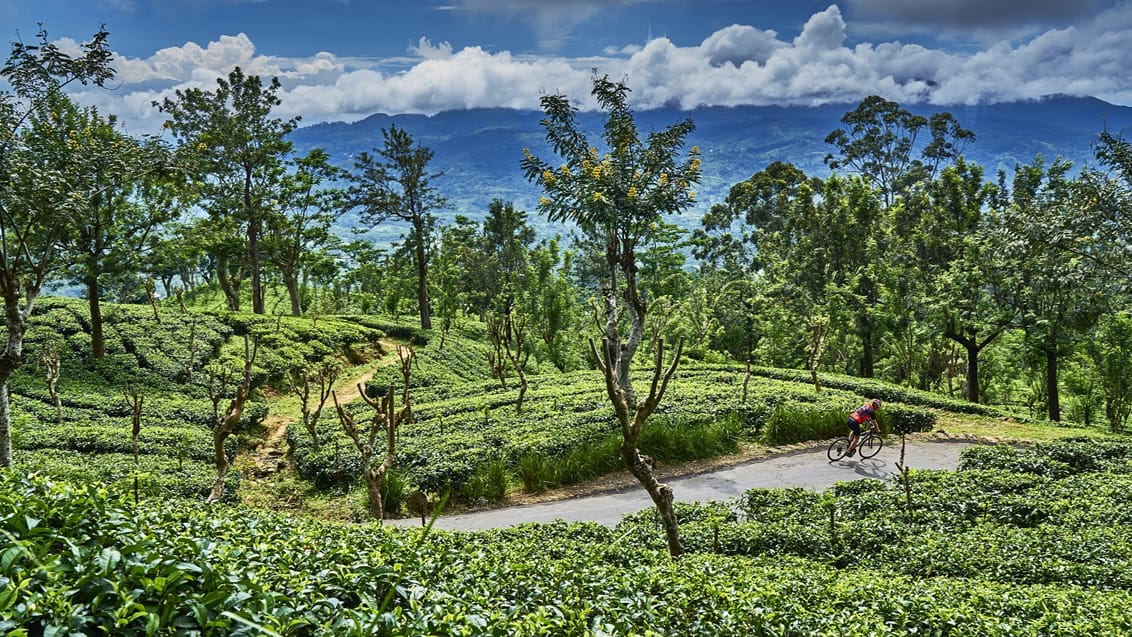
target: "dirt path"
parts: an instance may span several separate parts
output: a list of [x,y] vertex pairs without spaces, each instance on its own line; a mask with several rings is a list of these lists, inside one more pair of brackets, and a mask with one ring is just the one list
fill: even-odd
[[[254,468],[249,477],[256,479],[268,478],[285,467],[287,428],[297,422],[295,418],[278,414],[273,414],[269,412],[268,416],[263,420],[264,437],[261,443],[250,455],[250,460]],[[358,400],[361,396],[359,387],[364,388],[380,368],[398,363],[400,359],[398,354],[408,348],[384,338],[380,343],[383,351],[388,352],[375,362],[374,368],[358,376],[340,381],[335,388],[338,399],[343,404]],[[266,392],[269,404],[280,400],[280,395],[271,389]],[[324,408],[323,416],[334,416]],[[328,403],[329,409],[333,410],[333,405]]]

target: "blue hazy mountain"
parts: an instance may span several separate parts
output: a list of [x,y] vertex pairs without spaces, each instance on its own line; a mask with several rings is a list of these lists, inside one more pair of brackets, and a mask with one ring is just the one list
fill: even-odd
[[[352,169],[355,154],[382,146],[382,129],[395,124],[434,152],[432,167],[441,174],[434,183],[453,205],[440,216],[445,223],[459,213],[480,220],[491,200],[499,198],[531,212],[529,220],[543,231],[553,231],[533,212],[539,193],[535,185],[528,183],[518,167],[524,146],[554,165],[559,163],[545,142],[540,112],[505,109],[474,109],[442,112],[431,116],[377,114],[353,123],[327,123],[301,127],[291,135],[300,153],[316,147],[325,149],[337,165]],[[698,226],[700,216],[713,204],[722,202],[731,186],[776,161],[791,162],[809,174],[823,177],[830,173],[823,159],[833,149],[823,141],[830,132],[841,127],[840,117],[857,107],[855,103],[807,107],[756,106],[642,110],[635,113],[639,129],[645,134],[690,117],[697,127],[687,142],[699,145],[703,156],[703,181],[697,188],[699,204],[674,222],[686,228]],[[1009,176],[1016,165],[1029,162],[1039,155],[1050,161],[1058,156],[1070,160],[1077,168],[1095,164],[1092,146],[1101,130],[1132,134],[1132,107],[1117,106],[1097,99],[1053,96],[1041,100],[986,105],[939,107],[913,106],[908,109],[923,116],[946,110],[977,137],[965,150],[966,158],[983,166],[990,180],[1002,169]],[[595,142],[600,142],[601,113],[578,113],[578,120]],[[395,240],[403,230],[390,225],[366,234],[377,241]],[[356,227],[356,216],[342,219],[342,227]]]

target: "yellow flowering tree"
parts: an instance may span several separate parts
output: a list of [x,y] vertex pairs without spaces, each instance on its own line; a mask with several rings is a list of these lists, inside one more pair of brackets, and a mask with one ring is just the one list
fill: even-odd
[[682,153],[686,138],[695,127],[689,119],[641,137],[628,102],[629,86],[594,75],[592,93],[606,115],[601,140],[602,152],[577,125],[576,109],[564,95],[545,95],[540,102],[546,117],[542,121],[550,147],[565,162],[554,166],[525,149],[521,165],[527,177],[543,189],[538,208],[550,221],[574,223],[592,240],[604,248],[607,274],[604,296],[605,327],[600,349],[591,341],[591,348],[606,381],[607,391],[622,428],[621,459],[653,498],[664,526],[671,555],[683,554],[675,517],[672,489],[656,480],[650,458],[639,451],[638,440],[646,420],[658,405],[679,360],[683,342],[678,343],[668,368],[664,368],[664,339],[655,339],[653,377],[646,397],[638,397],[630,378],[631,362],[644,340],[647,308],[637,289],[638,247],[660,229],[662,216],[686,210],[695,200],[694,186],[701,176],[698,147]]

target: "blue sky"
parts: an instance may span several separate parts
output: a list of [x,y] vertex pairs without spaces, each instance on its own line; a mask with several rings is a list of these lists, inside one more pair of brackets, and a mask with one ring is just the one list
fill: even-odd
[[0,23],[7,38],[32,40],[39,22],[66,46],[84,40],[105,23],[118,58],[116,90],[86,90],[78,98],[115,114],[135,130],[154,130],[162,119],[150,102],[189,86],[210,87],[233,67],[283,81],[281,115],[302,115],[304,123],[357,119],[373,113],[422,113],[481,106],[535,108],[542,92],[560,92],[576,98],[581,108],[588,108],[588,79],[593,68],[630,82],[636,107],[710,105],[851,103],[873,93],[904,103],[966,104],[1034,98],[1053,93],[1094,96],[1132,106],[1132,0],[781,0],[399,0],[0,0]]

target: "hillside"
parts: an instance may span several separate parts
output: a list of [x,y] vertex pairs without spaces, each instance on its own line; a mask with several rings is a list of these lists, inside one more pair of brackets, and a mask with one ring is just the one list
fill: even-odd
[[[733,501],[677,506],[686,556],[671,560],[649,509],[616,525],[551,523],[474,534],[367,525],[357,477],[358,458],[329,410],[320,422],[321,448],[295,422],[287,429],[292,469],[264,478],[251,462],[268,416],[294,416],[284,378],[289,370],[330,357],[344,364],[340,388],[365,370],[372,395],[400,377],[385,361],[395,348],[413,347],[419,357],[409,376],[415,418],[400,431],[397,467],[384,496],[389,510],[399,509],[409,487],[420,487],[451,506],[545,489],[617,471],[616,432],[596,373],[533,370],[527,407],[516,413],[514,394],[488,375],[483,326],[466,320],[443,339],[389,316],[301,317],[258,316],[193,307],[106,304],[107,358],[91,360],[85,302],[44,297],[29,331],[29,360],[12,379],[16,466],[0,475],[0,631],[13,635],[66,634],[336,635],[505,634],[542,635],[731,635],[888,634],[1071,635],[1126,634],[1130,629],[1132,524],[1123,512],[1132,448],[1127,442],[1068,439],[1027,448],[985,447],[964,453],[960,472],[911,471],[906,484],[870,480],[841,483],[823,493],[798,489],[751,489]],[[826,438],[844,431],[845,410],[868,395],[885,399],[880,421],[892,432],[930,429],[972,413],[1002,417],[997,410],[872,380],[826,374],[820,395],[797,370],[757,369],[744,401],[741,366],[685,359],[641,444],[662,464],[729,454],[744,446]],[[210,435],[219,372],[240,362],[244,333],[260,339],[253,375],[258,389],[226,451],[235,459],[225,502],[204,505],[212,477]],[[274,512],[242,505],[253,478],[275,484]],[[131,452],[129,395],[142,395],[137,462]],[[61,372],[55,395],[45,377],[54,351]],[[1043,427],[1050,438],[1093,431]],[[1009,422],[981,417],[982,426],[1012,430]],[[362,417],[372,409],[356,400],[346,407]]]
[[[148,306],[107,304],[106,310],[107,357],[92,361],[86,303],[75,299],[45,298],[38,304],[28,337],[29,360],[12,379],[13,440],[17,467],[86,483],[130,484],[136,474],[146,494],[195,499],[205,496],[214,476],[211,428],[235,389],[231,378],[223,385],[224,371],[241,368],[243,333],[261,342],[253,366],[254,394],[227,449],[238,470],[229,475],[227,497],[240,498],[260,441],[270,435],[263,423],[289,423],[276,444],[302,497],[267,495],[294,501],[288,506],[303,511],[356,489],[361,457],[328,402],[317,425],[318,445],[301,424],[297,399],[287,378],[290,371],[333,359],[342,366],[338,389],[349,387],[363,374],[371,397],[402,381],[390,342],[412,347],[417,355],[410,379],[414,418],[399,429],[397,461],[385,495],[389,512],[398,515],[408,491],[415,489],[462,504],[576,484],[619,471],[619,431],[598,376],[590,369],[559,374],[552,366],[532,364],[523,411],[517,411],[514,378],[507,387],[491,377],[486,359],[489,348],[483,326],[474,320],[461,321],[445,339],[388,316],[300,318],[237,314],[210,308],[216,299],[205,294],[188,296],[190,306],[162,305],[156,318]],[[930,430],[941,412],[998,415],[999,411],[934,394],[852,377],[825,375],[826,391],[816,395],[806,374],[790,370],[757,369],[744,398],[742,368],[731,363],[684,360],[642,441],[642,449],[664,465],[733,454],[750,444],[786,444],[842,434],[845,411],[868,395],[886,400],[882,422],[891,430]],[[131,412],[126,394],[142,397],[136,464],[130,434]],[[59,376],[54,395],[45,375],[49,352],[58,354]],[[373,409],[360,400],[346,406],[361,424],[368,422]],[[335,517],[364,516],[354,495]],[[634,372],[643,383],[649,370]]]
[[[435,183],[453,206],[443,217],[449,221],[456,213],[481,220],[491,199],[514,201],[518,207],[533,211],[539,194],[524,178],[518,167],[523,147],[549,159],[552,155],[545,143],[539,112],[501,109],[474,109],[439,113],[433,116],[377,114],[357,122],[320,124],[297,129],[291,137],[300,153],[321,146],[338,165],[352,169],[352,156],[382,145],[381,130],[395,124],[436,153],[431,165],[443,174]],[[722,202],[731,186],[775,161],[791,161],[809,174],[823,176],[829,173],[823,158],[832,150],[824,142],[826,135],[840,126],[841,115],[856,108],[856,104],[833,104],[817,107],[744,106],[700,108],[686,112],[670,108],[637,112],[638,127],[647,132],[690,117],[697,126],[687,143],[699,145],[703,154],[703,181],[697,189],[701,203],[673,222],[686,228],[696,227],[702,215],[712,204]],[[923,115],[949,110],[963,126],[975,132],[977,140],[967,148],[966,157],[984,166],[990,179],[999,170],[1012,171],[1017,164],[1031,161],[1039,154],[1048,159],[1061,156],[1080,166],[1092,162],[1092,144],[1101,130],[1122,131],[1132,127],[1132,109],[1093,99],[1054,96],[1040,101],[936,108],[915,105],[908,110]],[[389,225],[372,231],[368,236],[380,241],[395,240],[403,230]],[[579,112],[579,120],[589,131],[600,131],[599,114]],[[534,214],[530,220],[544,232],[555,230]],[[348,217],[341,221],[343,228],[354,228],[357,219]]]

